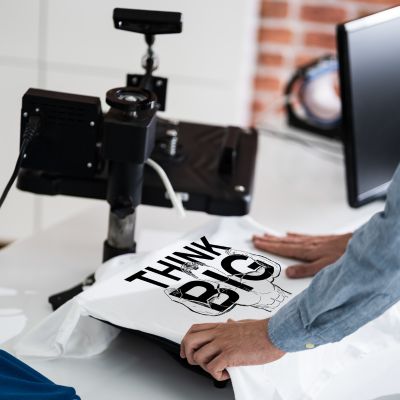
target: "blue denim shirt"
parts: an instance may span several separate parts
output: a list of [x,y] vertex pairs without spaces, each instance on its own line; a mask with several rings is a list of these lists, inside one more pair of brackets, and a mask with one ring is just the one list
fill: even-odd
[[273,316],[269,322],[268,331],[272,343],[286,352],[294,352],[337,341],[350,334],[368,322],[376,318],[400,299],[400,165],[396,171],[389,189],[384,211],[374,215],[371,220],[356,231],[351,239],[344,255],[333,264],[325,268],[316,275],[308,288],[294,298]]

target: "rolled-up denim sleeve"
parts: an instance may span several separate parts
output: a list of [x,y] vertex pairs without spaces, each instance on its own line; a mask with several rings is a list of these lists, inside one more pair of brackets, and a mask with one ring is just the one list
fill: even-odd
[[271,340],[277,347],[287,352],[294,352],[337,341],[352,333],[368,322],[376,318],[400,299],[400,167],[398,167],[389,188],[384,211],[373,216],[370,221],[355,232],[343,256],[335,263],[319,272],[312,281],[309,287],[288,303],[269,320],[268,333]]

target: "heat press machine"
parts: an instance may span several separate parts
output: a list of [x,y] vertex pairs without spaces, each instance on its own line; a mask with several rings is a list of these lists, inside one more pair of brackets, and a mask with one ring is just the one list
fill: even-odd
[[[159,116],[158,111],[165,111],[168,79],[153,75],[159,63],[153,49],[156,36],[162,34],[176,34],[182,31],[181,14],[176,12],[149,11],[117,8],[112,12],[115,29],[143,34],[147,45],[147,51],[142,60],[143,74],[127,74],[125,86],[111,89],[106,93],[106,102],[110,107],[106,114],[102,111],[100,99],[95,97],[37,89],[30,89],[23,95],[21,115],[21,153],[16,168],[18,175],[17,187],[21,190],[44,195],[64,195],[105,200],[110,204],[108,234],[103,247],[103,261],[124,254],[136,252],[136,244],[134,236],[137,207],[141,204],[164,207],[172,207],[171,200],[159,176],[148,164],[155,162],[163,169],[187,210],[194,210],[222,216],[240,216],[248,213],[251,199],[257,147],[257,130],[229,126],[217,126],[165,119]],[[49,297],[54,310],[95,281],[92,274],[76,287]],[[159,342],[174,358],[179,359],[178,345],[153,336],[154,341]]]
[[164,119],[158,116],[157,111],[165,111],[168,79],[152,75],[158,66],[158,59],[153,50],[156,35],[181,33],[182,25],[180,13],[116,8],[113,14],[114,25],[116,29],[143,34],[148,47],[142,61],[145,74],[127,74],[126,86],[110,89],[106,94],[106,102],[111,108],[103,115],[99,98],[30,88],[23,97],[21,116],[21,147],[24,142],[24,134],[33,118],[40,119],[40,129],[24,153],[16,187],[22,190],[45,195],[64,195],[107,200],[110,206],[108,235],[104,243],[103,261],[119,255],[133,252],[137,249],[134,237],[136,208],[141,204],[165,207],[171,207],[171,202],[159,177],[146,163],[151,158],[163,168],[183,202],[185,209],[226,216],[239,216],[249,213],[257,148],[257,132],[253,129],[243,129],[231,126],[216,126]]

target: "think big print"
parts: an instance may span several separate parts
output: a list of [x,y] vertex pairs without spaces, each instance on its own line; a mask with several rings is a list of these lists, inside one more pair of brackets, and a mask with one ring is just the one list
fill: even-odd
[[262,255],[234,249],[228,246],[210,243],[204,235],[199,241],[192,242],[180,251],[176,251],[157,261],[154,265],[145,267],[139,271],[125,279],[133,284],[138,280],[144,281],[150,285],[156,285],[164,290],[166,298],[196,313],[211,316],[218,316],[230,311],[235,307],[253,307],[270,312],[281,305],[291,294],[273,283],[280,274],[281,268],[278,263]]

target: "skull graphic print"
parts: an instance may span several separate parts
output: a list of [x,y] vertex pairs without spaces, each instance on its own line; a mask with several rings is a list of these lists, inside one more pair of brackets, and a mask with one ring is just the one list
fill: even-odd
[[234,249],[227,249],[214,264],[195,261],[189,261],[181,265],[180,270],[190,278],[178,286],[165,289],[166,295],[173,301],[181,304],[195,313],[212,316],[218,316],[228,312],[237,306],[253,307],[270,312],[282,304],[290,294],[273,283],[280,274],[281,268],[278,263],[264,256]]

